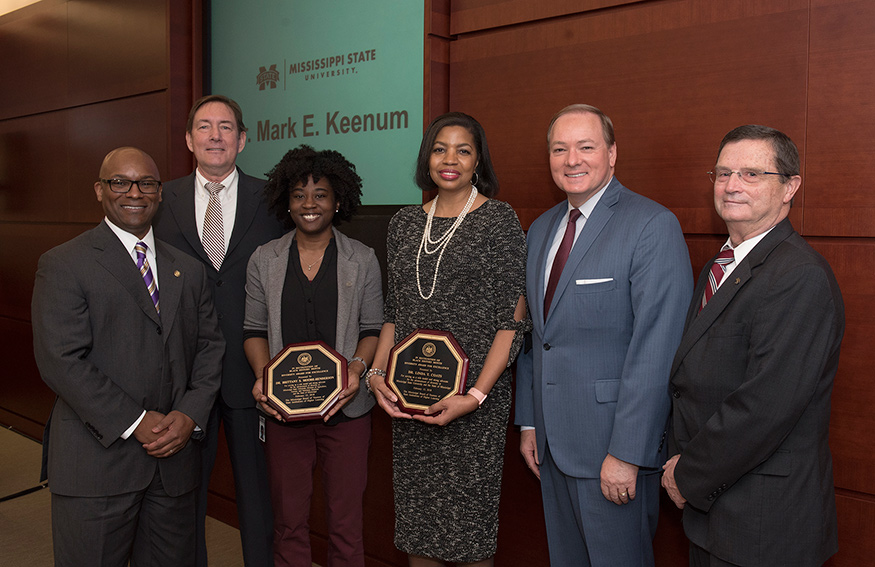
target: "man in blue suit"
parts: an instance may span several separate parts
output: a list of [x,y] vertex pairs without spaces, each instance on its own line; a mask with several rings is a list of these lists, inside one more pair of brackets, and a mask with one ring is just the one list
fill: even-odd
[[541,480],[551,565],[564,567],[583,566],[640,567],[653,565],[652,541],[658,514],[659,471],[665,457],[663,447],[670,405],[668,374],[683,328],[684,314],[692,293],[692,274],[687,248],[677,219],[668,209],[625,188],[614,177],[617,150],[611,120],[594,106],[573,104],[556,114],[547,133],[552,179],[568,198],[535,220],[528,233],[527,295],[534,324],[532,347],[519,357],[515,424],[522,426],[521,451],[529,467]]

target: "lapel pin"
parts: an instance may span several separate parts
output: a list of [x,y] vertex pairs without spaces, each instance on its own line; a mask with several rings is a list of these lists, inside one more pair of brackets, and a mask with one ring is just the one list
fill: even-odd
[[738,276],[735,280],[735,284],[738,285],[740,283],[740,279]]
[[175,270],[177,271],[174,271],[174,276],[178,278],[179,276],[180,278],[181,272],[179,270]]

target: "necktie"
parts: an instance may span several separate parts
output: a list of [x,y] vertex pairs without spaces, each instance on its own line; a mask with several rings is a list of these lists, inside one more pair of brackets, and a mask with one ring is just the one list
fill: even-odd
[[582,213],[577,209],[572,209],[570,213],[564,236],[553,262],[544,299],[544,319],[546,320],[555,291],[560,277],[573,245],[576,229],[576,222]]
[[734,261],[734,250],[724,247],[718,255],[711,267],[708,278],[708,284],[706,287],[699,310],[701,311],[715,293],[725,273],[726,266]]
[[147,246],[144,242],[140,241],[135,246],[135,251],[137,255],[137,266],[143,278],[149,293],[157,311],[160,313],[159,302],[159,292],[146,256]]
[[219,195],[220,191],[225,188],[222,184],[211,182],[206,182],[205,187],[210,194],[203,225],[202,243],[209,258],[214,267],[219,270],[223,261],[225,253],[225,242],[222,211]]

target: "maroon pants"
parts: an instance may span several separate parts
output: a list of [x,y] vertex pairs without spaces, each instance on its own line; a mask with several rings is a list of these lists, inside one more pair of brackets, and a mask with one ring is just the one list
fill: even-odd
[[328,567],[364,567],[362,506],[367,477],[367,458],[371,433],[371,416],[369,415],[330,427],[320,423],[297,427],[286,426],[267,420],[265,447],[274,517],[274,567],[311,567],[309,517],[313,487],[313,474],[317,461],[321,468],[326,505],[329,536]]

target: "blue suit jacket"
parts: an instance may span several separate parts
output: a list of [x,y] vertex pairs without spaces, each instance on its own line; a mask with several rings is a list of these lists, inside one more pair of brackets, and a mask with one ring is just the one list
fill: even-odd
[[566,475],[582,478],[598,478],[606,454],[645,468],[656,469],[664,463],[663,446],[670,405],[668,382],[671,363],[679,341],[692,290],[692,275],[688,252],[677,218],[666,208],[625,188],[614,177],[597,204],[575,244],[560,278],[546,323],[543,316],[544,280],[547,254],[568,206],[564,200],[537,219],[528,231],[527,292],[534,327],[532,349],[519,357],[515,424],[535,426],[540,459],[548,442],[554,462]]

